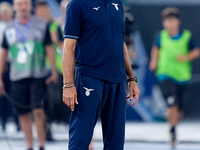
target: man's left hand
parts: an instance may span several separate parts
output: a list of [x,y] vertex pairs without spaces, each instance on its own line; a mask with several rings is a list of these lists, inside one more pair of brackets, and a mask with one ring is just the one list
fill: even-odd
[[131,81],[129,84],[129,89],[130,95],[126,98],[130,98],[130,101],[134,100],[132,99],[135,98],[134,102],[133,102],[132,106],[135,106],[137,103],[139,99],[140,92],[136,82],[135,81]]

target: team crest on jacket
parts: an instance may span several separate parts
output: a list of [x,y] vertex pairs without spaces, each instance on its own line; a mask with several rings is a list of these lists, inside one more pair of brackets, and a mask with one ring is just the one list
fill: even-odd
[[85,94],[86,96],[90,96],[91,91],[94,91],[94,89],[89,89],[85,87],[82,87],[86,90]]

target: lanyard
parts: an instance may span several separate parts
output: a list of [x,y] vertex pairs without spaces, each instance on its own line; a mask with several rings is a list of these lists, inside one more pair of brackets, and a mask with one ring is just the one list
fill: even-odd
[[24,44],[26,41],[29,33],[30,27],[30,18],[26,24],[25,24],[23,32],[22,29],[22,25],[20,25],[20,23],[17,19],[15,22],[16,26],[16,30],[18,38],[19,38],[20,42]]

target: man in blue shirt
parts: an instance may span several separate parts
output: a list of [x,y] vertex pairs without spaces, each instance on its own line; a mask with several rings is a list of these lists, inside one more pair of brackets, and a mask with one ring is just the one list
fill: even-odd
[[[132,100],[134,96],[135,98],[133,105],[136,105],[139,98],[139,90],[137,86],[137,79],[134,75],[130,64],[126,47],[124,43],[124,16],[122,4],[120,0],[72,0],[68,5],[66,15],[66,20],[64,34],[65,39],[64,43],[63,60],[63,74],[64,78],[63,95],[63,102],[73,110],[70,123],[69,140],[69,150],[84,150],[88,149],[89,144],[92,138],[94,127],[99,117],[101,117],[103,133],[104,149],[107,150],[122,150],[124,145],[125,121],[126,89],[126,73],[130,80],[129,88],[130,96],[127,96]],[[73,73],[74,63],[76,64],[75,71],[75,83]]]

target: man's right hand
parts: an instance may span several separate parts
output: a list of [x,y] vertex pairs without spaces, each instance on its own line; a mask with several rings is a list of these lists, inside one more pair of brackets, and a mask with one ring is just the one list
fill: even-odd
[[64,88],[63,91],[63,101],[73,112],[75,109],[75,104],[78,104],[77,95],[76,89],[74,85],[73,87],[69,88]]
[[5,95],[5,91],[4,84],[2,80],[0,80],[0,95]]

